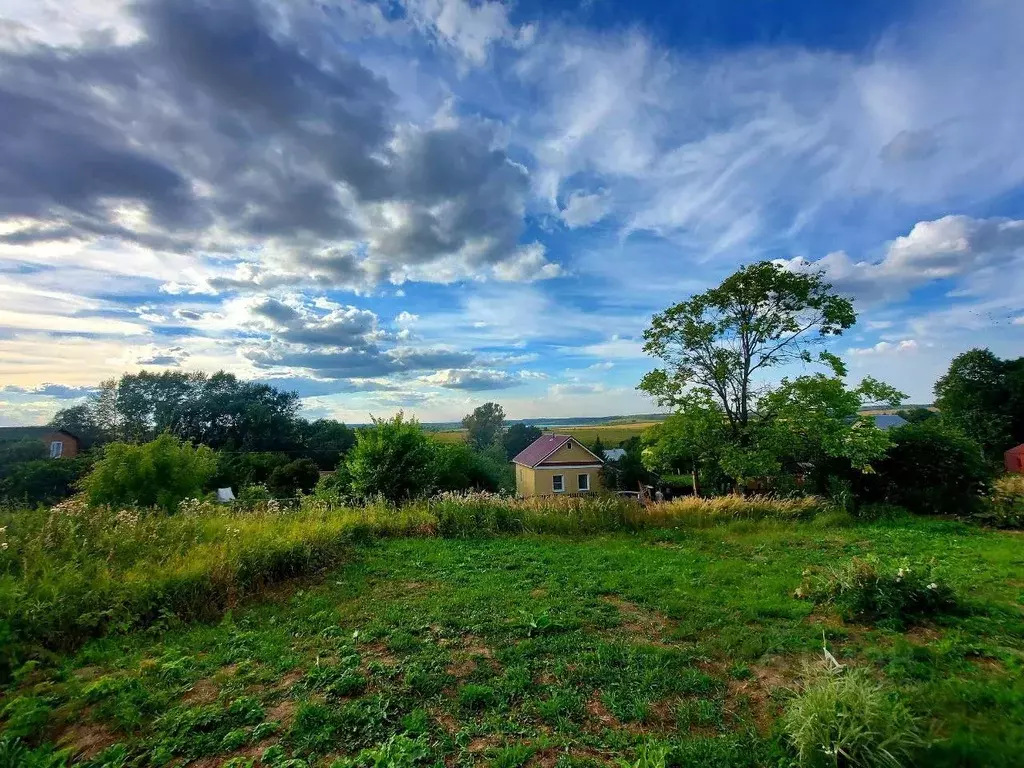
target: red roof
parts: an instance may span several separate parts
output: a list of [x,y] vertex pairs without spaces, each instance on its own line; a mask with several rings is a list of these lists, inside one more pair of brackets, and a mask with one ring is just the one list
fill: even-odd
[[[534,468],[546,458],[573,438],[568,435],[542,435],[522,451],[514,458],[512,462]],[[598,457],[594,457],[599,461],[601,461]]]
[[513,458],[513,462],[533,468],[545,458],[563,445],[569,440],[571,436],[559,435],[542,435]]
[[1014,455],[1024,453],[1024,444],[1022,444],[1012,448],[1005,452],[1008,455]]

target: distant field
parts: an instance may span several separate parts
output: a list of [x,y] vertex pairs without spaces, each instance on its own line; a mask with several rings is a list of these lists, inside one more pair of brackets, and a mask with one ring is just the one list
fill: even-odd
[[[589,445],[593,443],[599,435],[603,444],[607,447],[617,447],[620,442],[641,434],[647,428],[660,422],[651,421],[639,422],[597,426],[563,427],[543,429],[543,433],[550,434],[554,433],[571,435],[584,444]],[[462,441],[466,439],[467,433],[465,429],[433,432],[432,435],[443,441],[452,442]]]
[[659,422],[648,421],[602,426],[571,427],[548,430],[544,430],[545,433],[569,434],[584,444],[589,445],[595,442],[599,435],[601,440],[606,448],[617,447],[619,443],[632,437],[640,435],[643,431]]

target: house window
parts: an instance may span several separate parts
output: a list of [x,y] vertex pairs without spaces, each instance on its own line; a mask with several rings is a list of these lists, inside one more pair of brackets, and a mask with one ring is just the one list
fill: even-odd
[[552,483],[553,491],[557,493],[564,491],[564,475],[554,475],[552,478]]
[[589,474],[578,474],[578,487],[579,491],[589,491]]
[[50,458],[60,458],[62,455],[63,447],[63,443],[60,441],[54,441],[50,443]]

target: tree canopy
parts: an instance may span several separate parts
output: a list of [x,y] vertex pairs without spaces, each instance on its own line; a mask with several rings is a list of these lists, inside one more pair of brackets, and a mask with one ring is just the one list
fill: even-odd
[[654,396],[660,404],[675,407],[685,406],[694,391],[712,400],[723,412],[734,435],[742,436],[759,393],[754,385],[755,377],[767,369],[799,360],[811,362],[810,348],[831,336],[839,335],[856,322],[852,302],[831,292],[831,286],[818,274],[791,272],[767,261],[740,268],[717,286],[656,314],[644,335],[646,352],[661,359],[666,365],[645,375],[638,388]]
[[503,441],[506,457],[511,460],[513,458],[542,435],[541,429],[535,426],[521,423],[515,423],[510,426],[504,434]]
[[1011,360],[1000,359],[987,349],[974,348],[957,356],[952,360],[949,371],[935,383],[936,404],[944,421],[956,427],[979,444],[990,458],[998,459],[1005,450],[1024,442],[1024,357]]
[[505,414],[502,406],[496,403],[488,402],[474,409],[472,413],[464,417],[462,421],[463,426],[468,432],[468,439],[471,446],[478,450],[484,450],[492,446],[499,444],[504,433],[505,421]]

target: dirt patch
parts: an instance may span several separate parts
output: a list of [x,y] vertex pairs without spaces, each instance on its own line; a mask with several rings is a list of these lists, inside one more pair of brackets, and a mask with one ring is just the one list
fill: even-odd
[[429,710],[431,716],[442,728],[448,735],[453,735],[460,730],[458,721],[450,714],[440,709]]
[[407,581],[400,584],[405,591],[420,591],[433,588],[434,583],[429,582]]
[[399,667],[400,661],[388,648],[385,643],[378,641],[366,644],[360,648],[360,653],[362,657],[362,664],[365,672],[365,667],[372,662],[376,662],[386,667]]
[[287,691],[293,688],[305,675],[305,671],[301,669],[295,669],[285,674],[276,681],[269,689],[273,691]]
[[295,701],[291,699],[285,699],[267,710],[264,717],[268,721],[276,721],[280,723],[283,729],[289,725],[294,717],[295,712],[297,705]]
[[181,702],[192,706],[196,706],[208,704],[215,702],[219,695],[220,689],[210,678],[203,678],[194,683],[181,698]]
[[73,675],[78,681],[85,682],[93,680],[102,674],[102,669],[98,666],[90,665],[74,670]]
[[603,702],[599,691],[595,691],[588,700],[585,707],[587,714],[603,727],[608,728],[617,728],[621,727],[619,720],[610,712]]
[[664,645],[662,638],[666,631],[671,628],[671,623],[664,615],[656,611],[647,609],[614,595],[607,595],[601,598],[604,603],[615,607],[619,614],[620,624],[614,631],[628,634],[632,638],[654,645]]
[[481,639],[473,635],[465,635],[459,639],[454,650],[452,650],[452,662],[447,668],[448,673],[460,679],[469,675],[482,663],[488,664],[496,671],[500,668],[494,657],[493,649],[484,644]]
[[543,587],[535,588],[529,593],[531,597],[536,598],[540,598],[545,597],[549,594],[547,588]]
[[500,744],[500,739],[492,735],[487,736],[483,736],[472,739],[465,749],[471,754],[479,754]]
[[770,731],[779,709],[774,697],[780,692],[792,689],[810,660],[810,656],[778,656],[768,657],[748,666],[752,676],[742,680],[731,679],[727,681],[726,696],[726,713],[734,714],[739,709],[746,708],[753,719],[759,732],[764,734]]
[[71,748],[75,756],[83,760],[91,760],[101,753],[105,749],[118,741],[114,734],[104,725],[96,723],[77,723],[64,731],[57,741],[59,748]]
[[927,645],[938,641],[943,637],[943,633],[936,629],[930,627],[916,626],[904,631],[903,636],[910,642],[919,645]]

